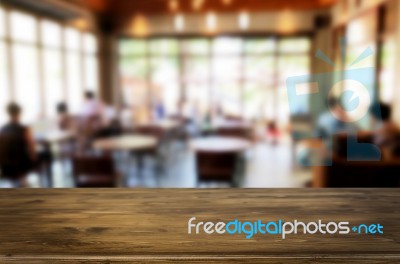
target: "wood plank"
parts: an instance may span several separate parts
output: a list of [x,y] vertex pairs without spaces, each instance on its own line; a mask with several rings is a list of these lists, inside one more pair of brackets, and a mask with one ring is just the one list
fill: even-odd
[[[374,189],[337,189],[285,189],[281,190],[251,189],[201,190],[185,189],[148,190],[144,189],[109,189],[99,190],[77,189],[53,189],[49,190],[31,189],[0,190],[0,261],[11,262],[53,263],[58,262],[152,262],[241,263],[245,261],[254,263],[400,263],[400,191],[393,189],[378,190]],[[280,236],[264,235],[257,235],[248,240],[242,235],[187,235],[187,222],[194,215],[200,221],[228,221],[237,219],[252,221],[260,219],[267,221],[282,219],[286,220],[313,221],[319,220],[348,221],[352,224],[371,223],[381,223],[384,227],[384,234],[378,236],[351,234],[345,235],[292,235],[283,240]]]

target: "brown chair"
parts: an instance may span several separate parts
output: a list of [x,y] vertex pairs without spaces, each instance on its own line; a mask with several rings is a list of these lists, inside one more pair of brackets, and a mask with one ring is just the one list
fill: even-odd
[[398,172],[400,171],[400,160],[392,160],[373,162],[367,162],[347,161],[347,159],[339,158],[334,158],[332,166],[326,167],[315,167],[313,177],[313,186],[316,187],[339,188],[396,188],[400,187],[400,176]]
[[83,188],[107,188],[116,187],[117,185],[118,176],[116,172],[114,163],[111,156],[102,156],[98,157],[94,156],[74,156],[73,159],[73,173],[75,181],[76,187]]
[[6,135],[0,134],[0,165],[1,177],[9,180],[17,184],[17,185],[25,181],[27,174],[33,169],[29,166],[23,166],[29,164],[28,158],[28,154],[24,152],[24,143],[21,139],[17,138],[12,135]]
[[399,134],[395,136],[394,141],[392,145],[390,147],[391,154],[393,157],[400,158],[400,134]]
[[225,119],[229,121],[233,121],[242,122],[243,120],[243,118],[242,117],[237,115],[232,115],[228,114],[224,116]]
[[156,125],[148,124],[146,125],[141,125],[137,127],[134,131],[139,134],[156,138],[157,142],[156,146],[132,152],[132,156],[136,158],[138,162],[138,167],[144,169],[142,168],[146,167],[145,161],[146,157],[149,157],[155,161],[152,169],[155,176],[156,174],[159,178],[164,174],[166,169],[166,165],[168,157],[169,141],[164,132],[162,128]]
[[200,151],[196,153],[196,160],[198,180],[198,184],[205,182],[224,182],[229,183],[233,188],[236,184],[235,179],[235,175],[237,168],[236,163],[237,165],[238,158],[236,153],[226,153],[212,152]]
[[[339,134],[334,137],[334,151],[332,157],[332,165],[325,167],[315,167],[313,174],[313,187],[324,187],[333,188],[337,187],[342,188],[387,188],[400,187],[400,176],[398,172],[400,169],[400,159],[393,157],[385,157],[383,152],[381,150],[382,159],[378,161],[354,161],[348,160],[347,151],[347,134]],[[357,142],[364,143],[373,143],[373,135],[369,132],[359,132],[357,135]]]
[[79,121],[78,132],[79,130],[78,138],[79,146],[78,151],[83,153],[91,151],[92,141],[93,143],[95,133],[101,129],[102,125],[101,121],[101,117],[97,116],[92,116],[88,117],[79,117]]
[[135,132],[139,134],[155,137],[160,143],[164,138],[164,133],[163,129],[156,125],[153,125],[149,124],[147,125],[140,125],[134,129]]
[[251,140],[253,139],[251,134],[251,130],[249,128],[245,127],[241,127],[237,126],[239,127],[221,127],[217,129],[216,133],[218,136],[233,137],[240,138],[244,139]]

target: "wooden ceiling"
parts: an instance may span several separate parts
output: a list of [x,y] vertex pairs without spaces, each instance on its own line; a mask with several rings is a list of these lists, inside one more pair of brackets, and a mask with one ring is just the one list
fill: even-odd
[[67,0],[78,2],[85,5],[98,16],[100,27],[103,31],[113,31],[122,26],[135,15],[157,15],[162,14],[189,13],[202,13],[210,11],[219,13],[238,12],[244,11],[251,12],[272,11],[291,10],[296,11],[313,10],[327,8],[333,5],[338,0]]
[[218,12],[237,12],[244,11],[253,12],[260,11],[295,10],[307,10],[327,8],[334,4],[337,0],[82,0],[89,8],[98,14],[102,15],[106,15],[114,17],[128,16],[139,13],[147,15],[152,14],[164,14],[180,12],[182,13],[203,12],[211,11]]

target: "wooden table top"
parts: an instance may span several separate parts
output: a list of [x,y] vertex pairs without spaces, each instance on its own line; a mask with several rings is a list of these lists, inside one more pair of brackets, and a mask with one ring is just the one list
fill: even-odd
[[57,143],[71,139],[75,137],[75,135],[74,133],[70,131],[56,130],[52,130],[36,134],[35,137],[36,140],[42,142],[53,144],[53,143]]
[[[5,189],[0,191],[0,262],[14,263],[53,263],[60,261],[107,263],[114,262],[195,263],[370,263],[400,263],[400,193],[398,189],[373,190],[329,189],[235,189],[213,190],[166,189],[160,190],[138,189],[69,189],[21,189],[11,190]],[[251,239],[247,239],[242,235],[224,235],[188,234],[187,229],[188,220],[193,217],[197,217],[198,221],[231,221],[237,219],[244,221],[254,221],[261,219],[268,221],[277,219],[307,221],[349,221],[353,224],[370,223],[381,223],[384,227],[384,234],[376,236],[351,233],[347,235],[292,235],[283,240],[280,236],[268,235],[257,235]]]
[[216,129],[223,128],[246,128],[250,129],[251,128],[251,124],[247,122],[243,121],[225,120],[217,120],[213,122],[212,123],[212,127]]
[[243,139],[232,137],[214,136],[209,137],[204,137],[191,140],[189,144],[191,149],[195,151],[220,152],[241,152],[246,150],[251,147],[251,142]]
[[146,126],[150,125],[152,126],[156,126],[162,129],[163,130],[167,131],[175,129],[178,127],[179,127],[180,123],[176,121],[168,119],[165,119],[163,120],[151,122],[147,122],[139,123],[138,126]]
[[147,148],[151,148],[156,146],[157,142],[156,138],[150,136],[136,135],[125,135],[104,139],[96,140],[93,145],[95,149],[108,151],[121,150],[134,150]]

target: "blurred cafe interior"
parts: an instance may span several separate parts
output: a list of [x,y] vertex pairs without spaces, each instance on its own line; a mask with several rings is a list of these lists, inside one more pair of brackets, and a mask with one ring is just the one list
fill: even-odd
[[[0,187],[56,188],[95,187],[156,188],[231,188],[400,187],[400,94],[400,11],[400,1],[393,0],[138,0],[0,0]],[[355,141],[361,156],[373,149],[377,155],[360,159],[348,158]]]

